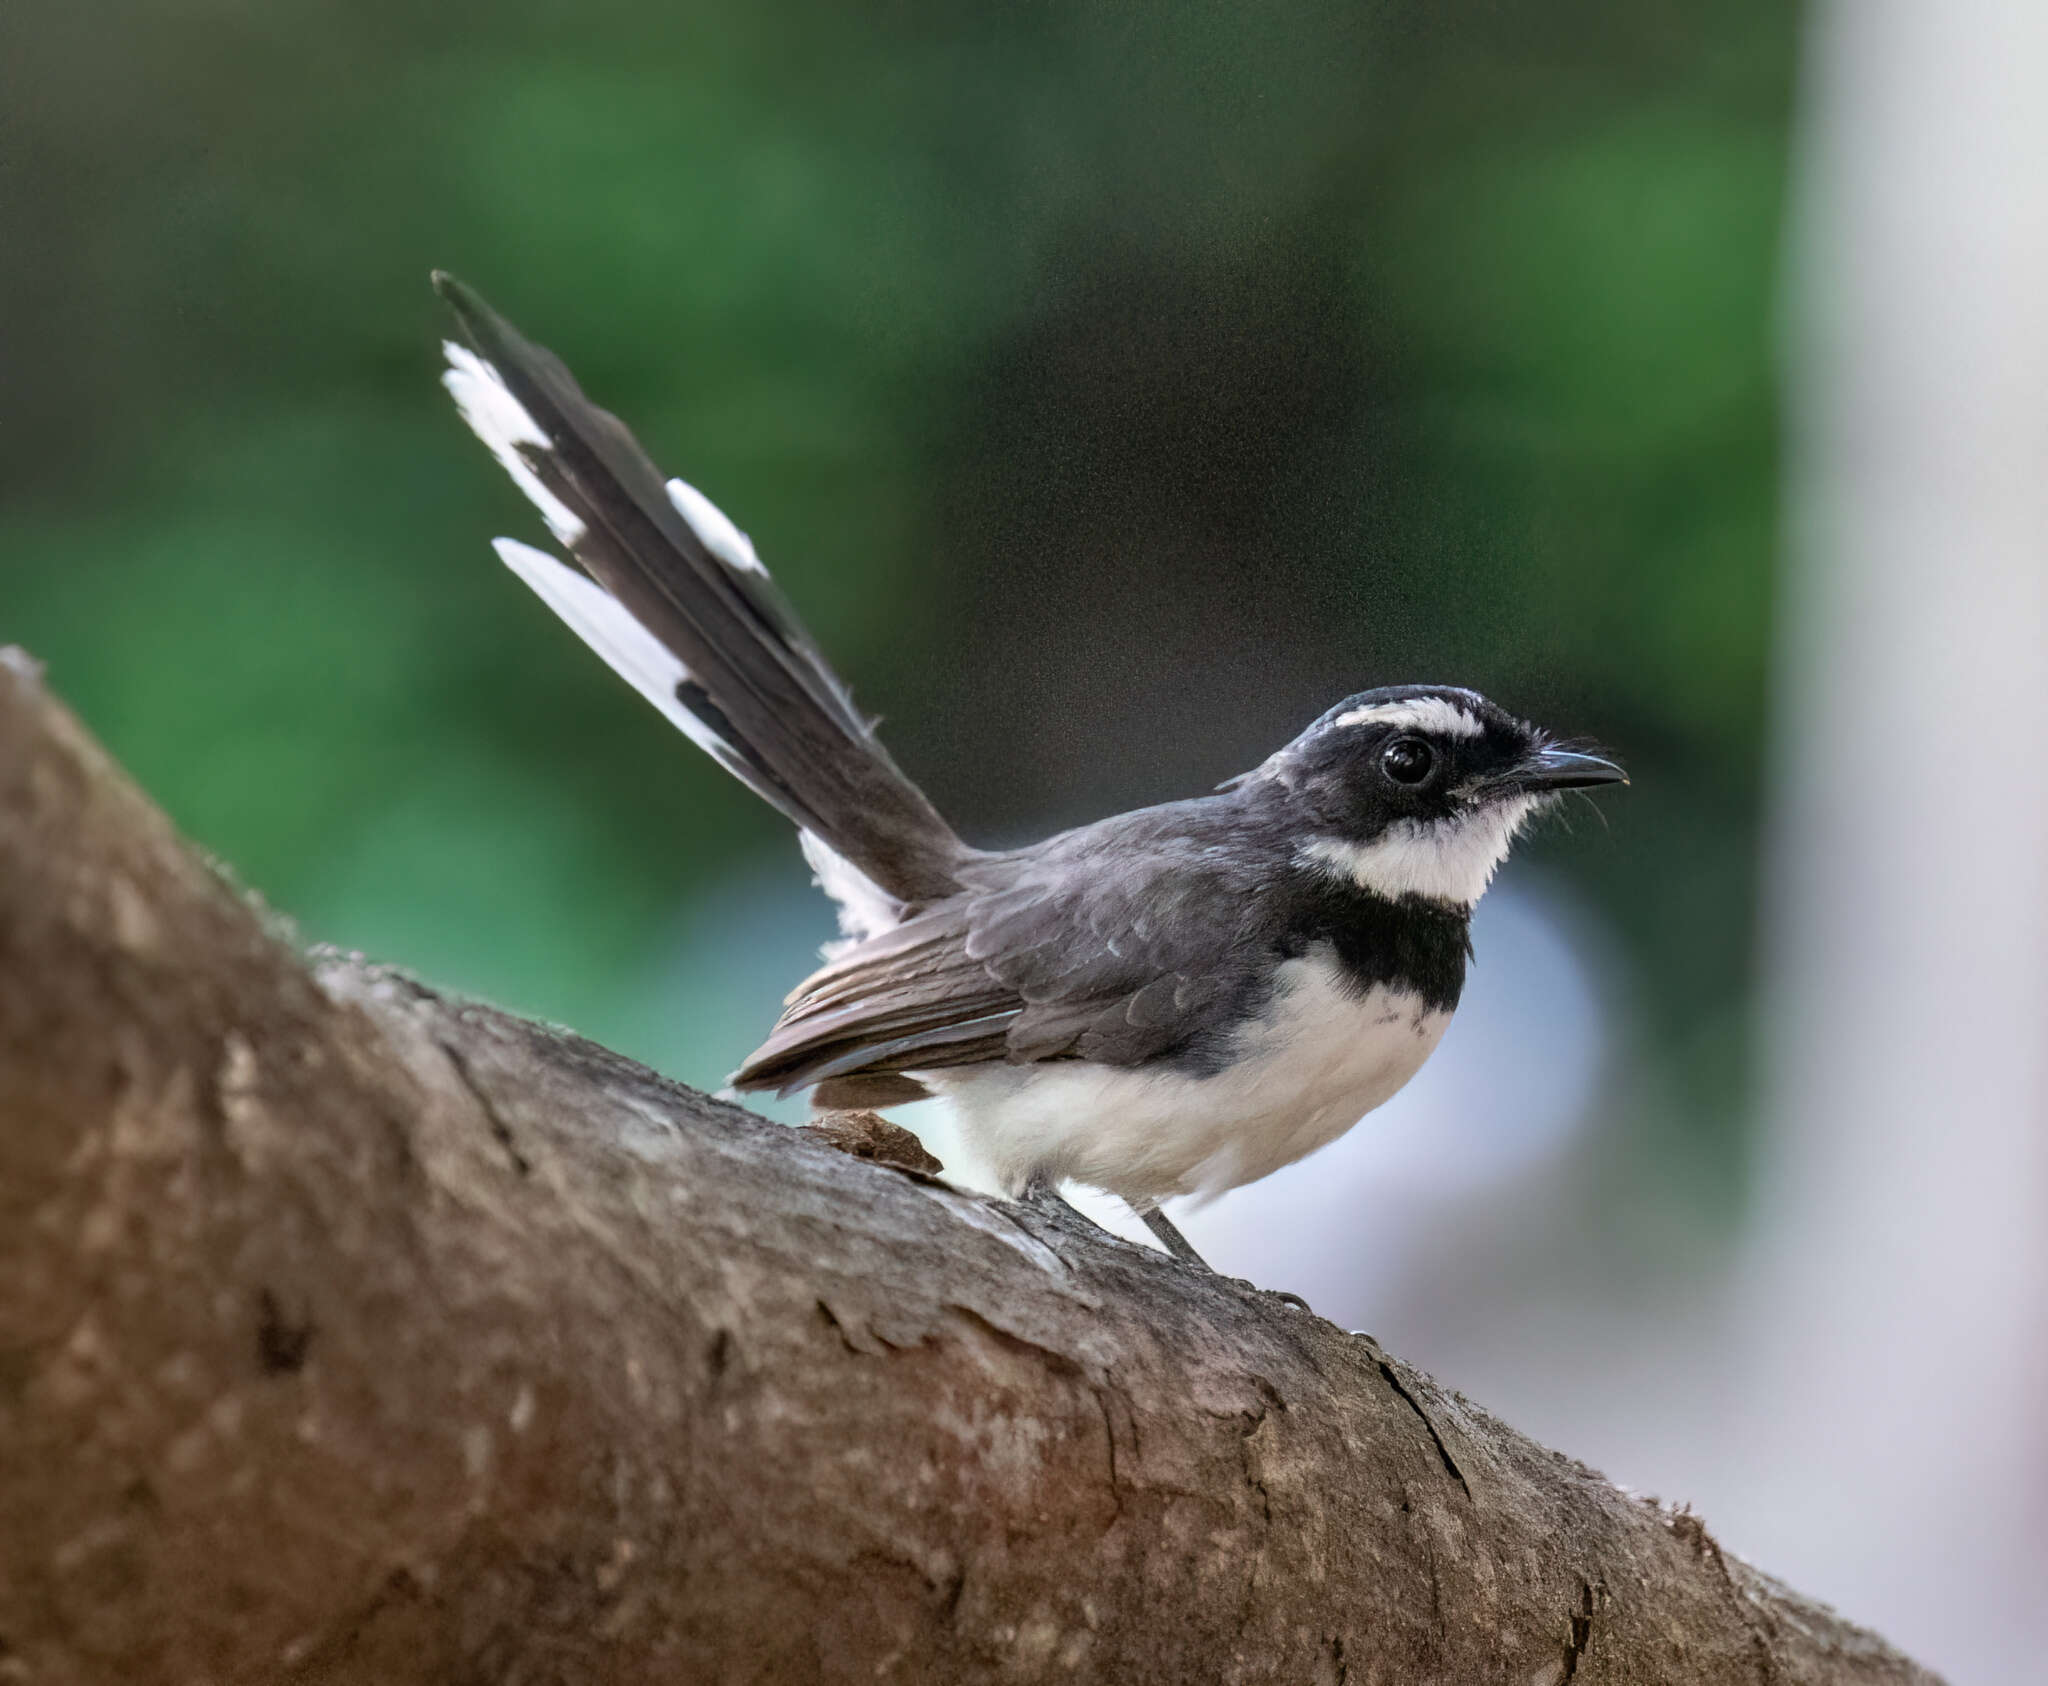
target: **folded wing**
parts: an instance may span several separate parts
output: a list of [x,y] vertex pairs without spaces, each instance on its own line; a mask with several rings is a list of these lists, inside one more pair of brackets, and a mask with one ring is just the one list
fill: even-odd
[[1190,803],[1119,817],[1011,854],[986,856],[962,870],[970,887],[960,895],[844,952],[797,988],[774,1032],[733,1078],[738,1088],[781,1090],[984,1063],[1081,1059],[1122,1066],[1178,1055],[1196,1069],[1221,1058],[1230,1029],[1259,1005],[1258,991],[1272,970],[1257,963],[1273,939],[1256,921],[1260,898],[1246,894],[1246,870],[1186,831]]

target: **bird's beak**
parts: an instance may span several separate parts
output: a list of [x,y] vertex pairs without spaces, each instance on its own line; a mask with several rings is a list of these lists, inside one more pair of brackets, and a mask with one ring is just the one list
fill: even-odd
[[1616,762],[1597,755],[1554,747],[1545,747],[1528,757],[1501,778],[1501,785],[1527,794],[1629,782],[1624,769]]

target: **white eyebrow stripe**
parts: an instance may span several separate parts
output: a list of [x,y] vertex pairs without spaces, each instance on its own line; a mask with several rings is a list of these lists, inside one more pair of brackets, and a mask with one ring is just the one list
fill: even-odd
[[1483,735],[1484,725],[1465,707],[1443,698],[1425,697],[1359,707],[1339,716],[1331,723],[1334,728],[1367,724],[1426,731],[1462,738],[1476,738]]

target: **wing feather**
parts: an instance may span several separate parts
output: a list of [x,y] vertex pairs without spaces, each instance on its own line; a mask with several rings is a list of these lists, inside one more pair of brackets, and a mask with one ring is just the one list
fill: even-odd
[[733,1078],[737,1087],[791,1089],[863,1075],[901,1074],[995,1061],[1022,1063],[1075,1057],[1124,1066],[1209,1045],[1256,1004],[1273,934],[1256,923],[1261,901],[1231,852],[1215,847],[1213,798],[1111,819],[1024,851],[984,857],[964,870],[970,889],[864,942],[854,943],[794,990],[774,1032]]
[[565,582],[523,547],[500,553],[599,653],[733,773],[848,865],[850,875],[820,875],[859,895],[855,921],[867,925],[891,903],[923,902],[958,893],[954,864],[973,855],[895,764],[736,526],[695,487],[662,476],[622,422],[590,401],[560,360],[522,335],[459,281],[437,274],[434,284],[455,312],[470,345],[448,343],[445,383],[465,419],[533,503],[601,597]]

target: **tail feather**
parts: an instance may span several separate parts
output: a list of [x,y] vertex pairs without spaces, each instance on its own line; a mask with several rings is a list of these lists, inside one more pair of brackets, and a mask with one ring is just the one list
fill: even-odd
[[720,763],[817,840],[859,879],[893,903],[926,903],[957,891],[956,867],[972,854],[914,784],[898,769],[758,560],[747,537],[703,494],[679,479],[666,482],[621,422],[589,402],[557,358],[527,341],[462,283],[438,273],[434,281],[475,349],[448,343],[445,383],[466,420],[538,509],[555,537],[574,554],[583,574],[516,540],[498,540],[499,556],[605,660]]

